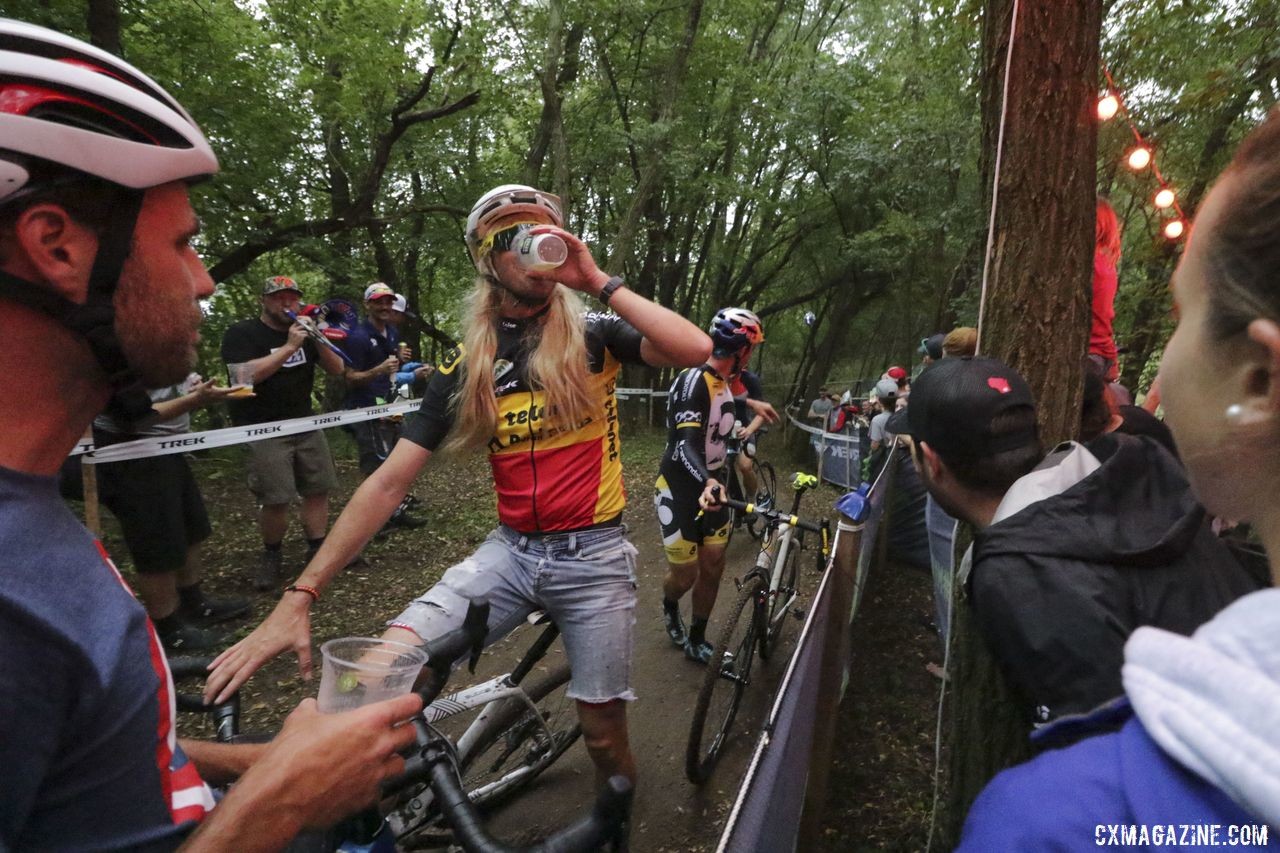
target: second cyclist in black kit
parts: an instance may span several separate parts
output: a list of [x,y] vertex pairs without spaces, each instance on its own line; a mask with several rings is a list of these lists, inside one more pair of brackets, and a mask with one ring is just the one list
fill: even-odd
[[[749,362],[753,347],[763,341],[762,327],[755,315],[745,309],[727,308],[717,312],[709,330],[713,345],[712,356],[704,366],[683,370],[672,384],[668,401],[668,440],[655,485],[655,504],[669,567],[663,583],[663,611],[668,635],[690,660],[705,664],[713,650],[705,638],[706,625],[715,602],[725,563],[725,547],[729,536],[730,518],[727,508],[717,505],[714,492],[722,487],[727,441],[733,434],[736,417],[731,382]],[[692,588],[692,620],[687,631],[679,611],[679,600]]]

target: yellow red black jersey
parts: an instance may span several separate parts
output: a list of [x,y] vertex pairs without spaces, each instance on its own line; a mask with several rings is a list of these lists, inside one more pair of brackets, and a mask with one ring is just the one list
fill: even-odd
[[[546,411],[544,391],[530,388],[527,362],[536,342],[541,318],[499,321],[497,348],[492,369],[499,417],[488,445],[501,523],[523,533],[574,530],[614,520],[625,506],[619,438],[619,423],[615,393],[617,374],[622,363],[640,363],[641,333],[617,315],[589,312],[584,317],[592,412],[589,418],[578,424],[557,423]],[[404,438],[434,452],[453,426],[452,398],[460,386],[460,366],[467,356],[460,347],[450,352],[432,375],[418,412],[407,420]]]

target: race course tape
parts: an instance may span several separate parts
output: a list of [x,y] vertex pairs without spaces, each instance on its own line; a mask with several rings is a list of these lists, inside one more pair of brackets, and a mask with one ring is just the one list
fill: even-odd
[[92,441],[81,441],[70,455],[83,455],[86,463],[93,464],[128,460],[221,447],[313,431],[318,428],[327,428],[409,413],[418,409],[422,403],[419,399],[405,402],[323,414],[267,423],[253,424],[200,432],[148,437],[95,450]]
[[802,423],[788,410],[787,415],[788,419],[793,426],[802,431],[810,434],[820,436],[822,440],[835,443],[856,443],[860,441],[860,437],[837,433],[833,433]]

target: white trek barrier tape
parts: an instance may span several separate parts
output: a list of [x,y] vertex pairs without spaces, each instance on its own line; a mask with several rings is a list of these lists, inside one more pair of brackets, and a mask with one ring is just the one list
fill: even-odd
[[280,421],[239,426],[200,432],[148,437],[95,450],[92,442],[83,441],[69,455],[85,455],[84,463],[92,464],[129,460],[233,445],[313,431],[319,428],[327,428],[413,412],[421,406],[421,400],[411,400],[398,403],[328,413]]
[[787,415],[788,419],[793,426],[802,431],[809,434],[821,436],[824,440],[837,443],[841,442],[848,443],[856,443],[860,441],[858,436],[841,433],[834,433],[802,423],[788,410]]
[[616,388],[615,391],[616,396],[621,398],[640,397],[665,397],[669,396],[669,391],[659,391],[646,388]]

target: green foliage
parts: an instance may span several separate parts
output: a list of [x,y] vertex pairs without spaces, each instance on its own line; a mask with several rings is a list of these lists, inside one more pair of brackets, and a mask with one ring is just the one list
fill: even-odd
[[[533,182],[565,195],[570,225],[591,242],[600,261],[661,302],[700,322],[725,303],[747,304],[766,315],[770,384],[788,389],[912,361],[920,337],[976,318],[984,213],[977,178],[980,132],[977,93],[980,4],[973,0],[898,3],[734,0],[699,5],[640,0],[525,0],[499,5],[411,0],[121,0],[123,53],[176,93],[212,138],[224,172],[198,191],[203,251],[222,281],[209,309],[206,362],[229,321],[256,313],[258,282],[281,272],[304,282],[308,299],[356,295],[370,280],[385,279],[406,294],[422,320],[426,353],[457,332],[458,302],[475,275],[459,238],[472,199],[494,184]],[[1193,205],[1247,126],[1275,101],[1277,1],[1146,3],[1116,0],[1106,22],[1103,52],[1143,130],[1157,143],[1160,166]],[[1111,194],[1126,226],[1116,331],[1139,371],[1166,332],[1164,287],[1172,262],[1150,207],[1151,180],[1113,167],[1130,140],[1114,122],[1101,128],[1102,191]],[[84,0],[50,0],[37,4],[4,11],[85,36]],[[455,105],[474,91],[477,101],[397,131],[396,116]],[[400,113],[430,69],[433,77],[422,98]],[[800,321],[807,310],[820,316],[813,330]]]

